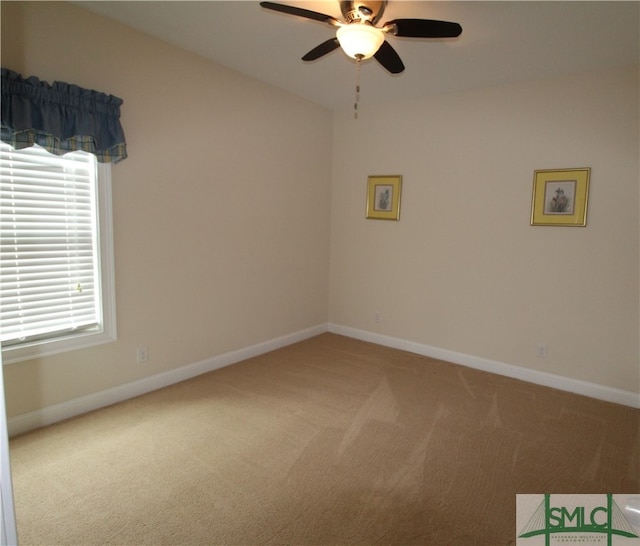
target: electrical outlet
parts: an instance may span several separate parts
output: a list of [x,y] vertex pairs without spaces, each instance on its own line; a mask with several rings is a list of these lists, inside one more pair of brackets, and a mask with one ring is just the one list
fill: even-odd
[[376,323],[380,323],[381,321],[381,315],[379,311],[376,311],[374,317],[375,324]]
[[137,348],[137,363],[141,364],[143,363],[147,363],[149,359],[149,355],[148,348],[147,346],[142,346]]
[[536,344],[536,354],[538,358],[546,358],[547,352],[547,347],[545,343],[540,342]]

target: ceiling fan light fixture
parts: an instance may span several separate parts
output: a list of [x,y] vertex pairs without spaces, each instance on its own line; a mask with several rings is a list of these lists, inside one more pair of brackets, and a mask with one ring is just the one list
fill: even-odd
[[367,59],[373,56],[378,50],[384,41],[384,34],[382,30],[374,27],[366,23],[354,23],[342,26],[337,31],[337,38],[342,48],[347,55],[355,59]]

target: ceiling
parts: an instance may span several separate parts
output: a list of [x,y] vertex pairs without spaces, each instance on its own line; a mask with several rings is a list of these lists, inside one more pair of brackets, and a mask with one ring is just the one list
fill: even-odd
[[[420,18],[453,21],[462,24],[463,34],[457,39],[427,39],[387,38],[407,67],[400,75],[391,75],[373,59],[363,62],[360,78],[362,105],[410,99],[477,88],[638,63],[640,58],[640,2],[636,1],[447,1],[418,1],[390,0],[380,23],[399,18]],[[355,62],[339,49],[316,61],[304,62],[300,58],[312,48],[333,36],[336,29],[325,24],[264,9],[255,1],[118,1],[76,1],[76,5],[118,21],[215,61],[239,72],[293,93],[333,110],[352,109],[356,76]],[[280,2],[342,18],[338,2],[333,0],[311,1],[285,1]]]

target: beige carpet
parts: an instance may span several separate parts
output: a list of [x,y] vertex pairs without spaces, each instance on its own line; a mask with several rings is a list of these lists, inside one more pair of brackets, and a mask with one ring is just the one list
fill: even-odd
[[326,334],[188,381],[12,440],[11,449],[20,544],[173,545],[339,545],[345,544],[506,545],[515,543],[515,493],[639,493],[639,411],[513,380],[331,334]]

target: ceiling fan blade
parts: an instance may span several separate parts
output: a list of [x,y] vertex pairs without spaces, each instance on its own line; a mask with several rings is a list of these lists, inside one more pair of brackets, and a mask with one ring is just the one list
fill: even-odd
[[259,3],[262,7],[268,9],[309,19],[329,24],[337,27],[340,23],[334,17],[313,11],[277,3],[264,1]]
[[457,23],[444,21],[420,19],[397,19],[385,23],[384,27],[390,33],[396,36],[401,37],[435,38],[458,37],[462,32],[462,27]]
[[399,56],[392,46],[385,40],[373,57],[386,69],[393,74],[401,73],[405,68],[403,63]]
[[335,50],[340,47],[338,40],[334,37],[324,42],[317,46],[302,57],[302,61],[312,61],[317,59]]

